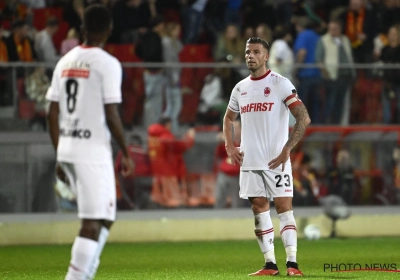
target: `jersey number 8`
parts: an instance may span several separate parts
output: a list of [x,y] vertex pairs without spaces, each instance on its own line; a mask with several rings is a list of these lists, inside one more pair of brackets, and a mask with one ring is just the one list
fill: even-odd
[[78,82],[74,79],[68,79],[66,82],[67,103],[67,109],[69,113],[73,113],[74,109],[75,111],[76,101],[76,96],[78,92]]

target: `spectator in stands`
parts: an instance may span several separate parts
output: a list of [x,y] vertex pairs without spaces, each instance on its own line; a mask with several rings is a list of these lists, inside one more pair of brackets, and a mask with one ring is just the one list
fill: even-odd
[[351,161],[350,153],[346,149],[342,149],[337,153],[336,160],[336,165],[328,170],[328,180],[329,194],[333,194],[342,197],[345,202],[349,205],[351,205],[354,203],[355,195],[357,184],[357,180],[354,169],[352,166]]
[[[321,123],[320,110],[319,88],[320,80],[320,72],[318,68],[300,68],[297,72],[297,77],[299,85],[297,86],[299,96],[305,104],[308,109],[309,107],[310,116],[314,124]],[[315,56],[315,52],[319,36],[310,26],[309,21],[306,17],[299,17],[295,19],[295,28],[297,32],[297,36],[294,43],[295,62],[302,64],[316,64]]]
[[242,16],[241,14],[242,0],[227,0],[225,11],[225,25],[233,24],[237,26],[240,30],[242,26]]
[[67,34],[66,40],[65,38],[61,43],[61,50],[60,52],[62,56],[66,54],[68,52],[75,47],[79,45],[79,43],[78,34],[74,28],[70,28]]
[[46,131],[46,94],[48,89],[50,85],[50,81],[49,77],[45,74],[45,67],[39,67],[35,69],[35,70],[25,81],[26,94],[30,100],[35,101],[35,113],[34,117],[30,121],[30,126],[31,130],[40,131]]
[[247,26],[243,28],[242,36],[242,40],[245,41],[247,41],[249,38],[257,36],[255,34],[255,29],[251,26]]
[[330,20],[328,27],[328,32],[319,39],[316,50],[316,62],[319,64],[324,81],[325,91],[327,101],[325,111],[325,123],[332,124],[341,124],[345,106],[346,95],[348,95],[350,87],[356,76],[356,74],[353,66],[346,68],[339,68],[339,66],[344,64],[353,65],[353,59],[351,45],[349,38],[345,35],[342,34],[342,28],[341,23],[337,20]]
[[[397,69],[384,69],[383,82],[382,97],[382,101],[383,121],[386,125],[390,123],[399,124],[400,122],[400,71],[397,67]],[[389,30],[387,35],[388,41],[388,45],[383,48],[380,59],[383,63],[387,63],[400,64],[400,43],[399,26],[392,26]],[[392,104],[394,103],[395,112],[392,112]]]
[[[311,206],[316,205],[319,192],[319,185],[317,180],[315,174],[311,168],[311,158],[308,154],[300,153],[296,159],[294,160],[293,169],[294,200],[293,203],[294,205],[303,206]],[[297,160],[299,160],[299,164],[295,162]]]
[[[145,91],[145,98],[143,118],[143,124],[146,129],[152,124],[155,124],[160,119],[163,105],[163,93],[165,85],[165,78],[163,74],[163,70],[158,67],[152,67],[146,69],[143,74]],[[142,61],[146,62],[163,63],[163,55],[162,36],[164,32],[164,24],[162,16],[157,16],[159,17],[152,18],[150,22],[150,30],[141,37],[135,49],[137,55]]]
[[306,17],[315,27],[318,33],[326,31],[325,30],[327,25],[324,19],[323,19],[317,14],[313,11],[317,8],[321,1],[305,0],[293,0],[295,1],[291,1],[292,7],[292,13],[293,17]]
[[[200,94],[200,102],[198,108],[197,120],[203,124],[214,125],[222,125],[223,117],[225,113],[232,89],[242,78],[241,74],[235,69],[228,67],[216,67],[213,72],[205,77],[203,87]],[[227,62],[226,58],[217,62]]]
[[224,94],[224,90],[222,81],[222,77],[224,70],[223,68],[215,68],[213,72],[207,75],[204,80],[204,84],[201,91],[200,95],[200,99],[198,107],[197,118],[198,121],[203,124],[212,125],[216,124],[219,125],[221,124],[221,120],[227,105],[227,101],[223,100]]
[[373,11],[367,7],[364,0],[350,0],[348,8],[345,12],[340,15],[340,19],[345,23],[344,26],[345,34],[350,40],[352,46],[353,54],[354,59],[356,63],[364,63],[371,62],[373,57],[373,40],[377,33],[377,29],[376,18]]
[[116,4],[113,10],[113,24],[114,26],[112,42],[121,43],[137,43],[141,34],[144,34],[148,28],[149,22],[153,15],[150,10],[148,6],[140,0],[124,0],[116,3]]
[[[226,207],[228,199],[232,202],[230,204],[232,208],[243,207],[245,201],[239,197],[239,181],[240,165],[234,162],[227,154],[225,147],[225,142],[224,137],[222,131],[217,137],[219,143],[216,149],[215,154],[215,162],[217,165],[217,172],[215,201],[214,208],[220,209]],[[240,120],[236,119],[234,123],[234,144],[236,147],[240,147],[241,131],[241,127]]]
[[121,201],[122,206],[127,206],[131,209],[136,208],[149,208],[150,196],[151,180],[152,173],[151,171],[150,162],[147,151],[143,148],[143,141],[141,136],[135,134],[130,137],[130,142],[127,147],[130,157],[134,163],[135,167],[133,175],[126,177],[120,176],[123,169],[122,162],[122,150],[117,154],[114,167],[115,169],[116,177],[119,181],[121,196],[124,202]]
[[181,16],[183,22],[182,27],[183,25],[183,36],[182,40],[184,44],[194,44],[198,43],[200,32],[201,27],[203,22],[204,11],[208,0],[182,0],[181,3],[182,3]]
[[[177,135],[179,128],[179,116],[181,111],[182,103],[182,94],[180,86],[180,82],[181,68],[167,68],[165,73],[167,78],[166,89],[166,107],[163,116],[171,118],[172,124],[172,132]],[[180,24],[171,22],[166,25],[166,30],[165,35],[162,39],[163,47],[163,57],[165,62],[175,63],[179,63],[179,55],[183,48],[183,45],[179,38],[180,34],[181,28]]]
[[271,43],[273,39],[271,27],[268,25],[264,23],[260,23],[262,24],[257,25],[256,30],[255,28],[256,37],[258,37],[264,40],[269,43]]
[[239,63],[244,62],[245,43],[243,41],[240,35],[238,28],[233,24],[227,25],[223,34],[218,38],[216,46],[214,48],[214,60],[216,61],[225,60],[230,61],[235,63]]
[[275,39],[271,46],[268,64],[269,69],[278,73],[290,80],[293,80],[293,74],[294,56],[293,51],[289,45],[292,41],[292,37],[290,31],[285,27],[281,25],[277,25],[274,31],[274,35]]
[[387,36],[385,32],[382,32],[378,34],[374,39],[373,46],[374,44],[373,53],[373,60],[376,62],[380,60],[381,54],[383,48],[388,45],[388,41]]
[[85,6],[83,0],[71,0],[73,1],[68,1],[67,5],[63,11],[63,21],[64,19],[68,23],[70,28],[74,28],[78,33],[80,38],[80,32],[82,24],[83,15]]
[[170,118],[162,117],[158,123],[149,126],[148,131],[148,146],[149,154],[153,175],[152,200],[161,206],[170,207],[177,207],[186,203],[187,197],[185,191],[181,188],[181,184],[185,181],[186,175],[186,166],[184,161],[183,154],[194,144],[195,132],[194,128],[190,128],[183,137],[182,139],[176,139],[171,130],[172,123]]
[[[58,55],[52,39],[58,30],[59,26],[59,22],[57,18],[49,18],[46,23],[46,27],[41,31],[36,34],[34,42],[35,50],[37,54],[39,61],[55,63],[59,60],[60,56]],[[49,68],[53,70],[53,67]]]
[[380,26],[380,30],[384,31],[385,34],[388,31],[391,26],[395,25],[400,24],[400,16],[399,18],[400,10],[400,1],[394,0],[383,0],[385,1],[380,1],[381,6],[379,8],[378,6],[379,12],[379,19],[378,23]]
[[223,30],[225,26],[224,18],[225,14],[226,0],[214,0],[212,1],[208,1],[204,11],[204,32],[208,35],[207,42],[211,44],[215,44],[220,34]]
[[33,47],[33,43],[31,41],[28,36],[28,32],[29,28],[27,23],[22,20],[18,20],[12,23],[12,31],[10,35],[6,40],[9,61],[13,62],[17,61],[26,62],[32,62],[36,58],[36,54]]
[[2,17],[3,19],[11,21],[22,20],[29,22],[31,21],[32,16],[31,9],[29,8],[18,0],[5,0],[6,4],[2,11]]

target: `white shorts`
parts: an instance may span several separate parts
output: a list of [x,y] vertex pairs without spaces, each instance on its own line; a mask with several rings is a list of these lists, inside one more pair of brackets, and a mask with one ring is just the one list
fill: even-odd
[[81,219],[92,219],[99,220],[103,219],[107,220],[114,221],[116,216],[116,188],[115,177],[112,162],[108,163],[93,164],[81,163],[72,163],[60,162],[59,164],[67,176],[72,190],[75,194],[77,198],[78,212],[78,217]]
[[280,172],[269,170],[241,170],[240,175],[240,190],[239,194],[241,198],[246,199],[250,197],[265,197],[269,198],[282,197],[293,197],[293,180],[291,168],[289,172]]

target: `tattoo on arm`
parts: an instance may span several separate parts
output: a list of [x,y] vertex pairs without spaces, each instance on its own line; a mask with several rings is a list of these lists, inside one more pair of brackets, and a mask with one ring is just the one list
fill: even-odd
[[291,134],[286,144],[285,145],[287,148],[292,149],[301,139],[305,132],[306,128],[311,121],[307,110],[303,103],[301,104],[291,109],[291,113],[292,113],[296,120],[296,122],[294,126]]

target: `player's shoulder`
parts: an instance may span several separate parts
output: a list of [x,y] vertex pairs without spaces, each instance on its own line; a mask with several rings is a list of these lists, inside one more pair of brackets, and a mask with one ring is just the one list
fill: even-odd
[[248,86],[250,81],[251,81],[250,76],[249,76],[245,78],[240,81],[234,86],[233,91],[235,92],[239,92],[243,89],[244,89]]
[[92,53],[93,58],[95,58],[96,60],[100,60],[104,64],[106,64],[108,68],[110,64],[116,65],[120,65],[120,63],[118,59],[103,49],[101,48],[93,48]]
[[274,85],[280,85],[288,83],[291,83],[291,81],[287,78],[274,71],[271,70],[270,74],[268,75],[270,82]]

